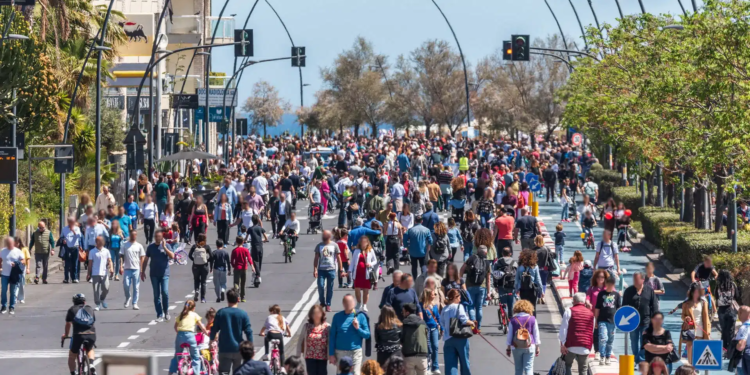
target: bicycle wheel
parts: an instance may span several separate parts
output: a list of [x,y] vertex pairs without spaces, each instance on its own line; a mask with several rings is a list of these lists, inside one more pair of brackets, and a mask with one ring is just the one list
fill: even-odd
[[[180,356],[180,359],[178,363],[178,373],[176,374],[183,375],[189,375],[192,371],[191,361],[187,358],[191,358],[188,356],[183,356]],[[196,375],[200,375],[198,374],[193,374]]]
[[78,360],[78,374],[90,375],[90,366],[89,359],[83,347],[80,350]]
[[181,265],[186,265],[187,263],[187,255],[184,250],[179,250],[175,255],[175,262]]

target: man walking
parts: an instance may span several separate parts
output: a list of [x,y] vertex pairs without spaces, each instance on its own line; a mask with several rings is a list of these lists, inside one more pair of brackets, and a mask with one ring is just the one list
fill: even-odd
[[105,241],[104,237],[100,236],[96,238],[96,247],[89,251],[88,260],[88,275],[87,280],[91,280],[94,296],[95,305],[95,310],[98,311],[102,308],[108,307],[105,301],[109,290],[109,281],[108,274],[113,272],[113,265],[110,251],[104,247]]
[[343,299],[343,304],[344,310],[339,312],[334,315],[330,329],[329,338],[329,360],[332,365],[336,365],[341,358],[350,357],[353,363],[352,369],[353,375],[360,375],[360,371],[363,358],[362,345],[362,341],[370,338],[371,334],[367,319],[364,313],[359,313],[355,310],[356,302],[354,298],[351,294],[347,294]]
[[409,303],[402,306],[403,326],[403,330],[401,337],[402,352],[406,366],[406,374],[411,375],[427,375],[428,365],[428,330],[425,321],[417,315],[418,308],[416,304]]
[[33,247],[36,266],[36,272],[34,282],[38,285],[40,277],[40,273],[43,284],[47,284],[48,269],[49,259],[50,255],[54,255],[54,239],[51,231],[47,229],[44,221],[39,221],[38,228],[31,236],[29,247]]
[[227,288],[227,272],[231,270],[230,257],[225,248],[224,242],[219,238],[216,242],[216,250],[214,250],[210,261],[217,300],[216,303],[224,301]]
[[[124,308],[128,308],[132,300],[133,310],[140,310],[137,304],[139,297],[140,273],[146,254],[145,250],[141,244],[137,240],[137,229],[132,229],[129,234],[128,241],[123,244],[120,256],[122,259],[119,272],[123,277],[123,284],[125,299]],[[132,286],[132,298],[131,295],[131,284]]]
[[514,237],[516,244],[521,243],[522,249],[532,249],[535,247],[534,240],[536,236],[542,232],[537,217],[531,216],[527,208],[523,208],[521,211],[521,217],[516,222],[514,230]]
[[155,234],[154,242],[149,245],[146,250],[146,254],[141,271],[141,280],[145,282],[146,278],[145,271],[151,261],[149,274],[153,290],[155,308],[158,322],[169,321],[171,317],[168,310],[169,304],[169,296],[168,292],[169,278],[170,273],[169,268],[169,260],[174,258],[174,254],[169,248],[164,240],[162,231],[157,231]]
[[573,297],[573,306],[565,311],[562,320],[558,336],[560,343],[560,349],[561,353],[564,357],[566,365],[566,374],[571,375],[573,360],[578,361],[578,374],[588,374],[588,361],[591,348],[593,344],[594,316],[590,308],[585,306],[587,296],[583,293],[576,293]]
[[409,254],[411,259],[412,275],[425,272],[425,257],[428,250],[428,246],[433,243],[433,237],[429,229],[422,225],[423,220],[421,216],[416,216],[414,220],[416,225],[407,231],[407,236],[409,247]]
[[157,218],[164,212],[167,203],[171,201],[171,193],[168,184],[164,181],[164,177],[160,176],[158,179],[158,183],[154,189],[155,193],[155,202],[157,206],[158,213]]
[[60,246],[61,257],[62,257],[64,264],[64,278],[63,283],[68,283],[69,281],[73,283],[78,283],[79,279],[79,252],[82,248],[83,237],[74,217],[67,217],[68,226],[64,227],[62,231],[62,240]]
[[103,210],[106,212],[109,205],[116,205],[116,201],[114,195],[109,192],[109,188],[106,186],[102,186],[102,191],[96,199],[95,208],[95,212],[99,212]]
[[215,342],[217,334],[220,333],[218,342],[219,356],[219,374],[224,375],[232,374],[242,365],[242,357],[240,354],[240,344],[243,340],[243,334],[247,341],[252,342],[253,338],[253,333],[250,320],[248,314],[243,310],[238,308],[239,297],[236,289],[228,290],[226,295],[228,306],[219,310],[217,313],[210,331],[210,340]]
[[322,232],[322,241],[315,249],[313,274],[317,281],[318,292],[320,305],[325,307],[327,312],[331,312],[331,301],[333,297],[333,286],[337,271],[343,272],[341,265],[342,265],[339,248],[337,244],[331,241],[332,235],[328,229]]
[[659,311],[658,300],[653,290],[649,285],[645,283],[644,275],[640,272],[633,273],[633,285],[629,286],[623,293],[622,302],[622,306],[631,306],[638,310],[641,320],[639,326],[633,331],[629,333],[632,353],[636,354],[635,363],[637,364],[644,361],[645,354],[642,349],[642,342],[643,332],[649,327],[652,314]]
[[544,181],[546,198],[546,202],[550,202],[550,198],[555,203],[555,185],[557,181],[557,174],[552,168],[549,163],[542,173],[542,177]]

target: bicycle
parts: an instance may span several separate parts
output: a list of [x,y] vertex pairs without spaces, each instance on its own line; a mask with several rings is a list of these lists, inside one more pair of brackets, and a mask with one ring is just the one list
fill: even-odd
[[[92,375],[91,369],[93,368],[88,357],[88,352],[92,348],[86,349],[86,341],[81,343],[76,360],[76,366],[77,374],[82,375]],[[64,342],[68,339],[72,339],[72,337],[63,337],[61,341],[61,347],[64,347]],[[93,347],[97,347],[94,344]]]
[[283,244],[284,248],[283,252],[285,259],[285,263],[291,263],[292,261],[293,252],[292,237],[290,234],[283,234]]
[[181,346],[182,352],[176,353],[177,358],[178,356],[177,375],[209,375],[212,373],[210,371],[211,367],[209,362],[204,356],[200,355],[201,363],[201,369],[200,374],[195,374],[192,367],[192,359],[191,355],[189,351],[190,345],[184,342]]
[[[501,302],[500,299],[502,296],[498,296],[498,318],[499,324],[498,329],[504,332],[502,333],[507,335],[510,324],[509,316],[506,311],[506,304]],[[513,293],[510,293],[503,296],[513,296]]]
[[584,232],[581,235],[584,240],[584,243],[586,247],[586,249],[594,249],[595,246],[593,234],[593,229],[584,228]]
[[180,265],[186,265],[188,261],[188,254],[185,250],[186,245],[185,243],[181,243],[178,248],[174,253],[174,258],[169,260],[169,265],[176,263]]
[[273,375],[279,375],[285,372],[281,364],[279,346],[280,342],[276,339],[270,341],[271,349],[270,367]]

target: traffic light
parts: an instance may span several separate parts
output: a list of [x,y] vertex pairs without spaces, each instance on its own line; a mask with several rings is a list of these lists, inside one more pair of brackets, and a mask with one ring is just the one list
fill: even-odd
[[[306,66],[305,47],[292,47],[292,67],[304,67]],[[298,57],[298,56],[302,56],[303,57]]]
[[511,39],[512,51],[512,61],[529,61],[530,57],[530,35],[512,35]]
[[235,57],[248,57],[253,56],[253,29],[246,29],[244,30],[235,30],[234,39],[235,43],[243,42],[240,44],[235,44]]
[[512,60],[512,50],[511,41],[503,41],[503,60]]

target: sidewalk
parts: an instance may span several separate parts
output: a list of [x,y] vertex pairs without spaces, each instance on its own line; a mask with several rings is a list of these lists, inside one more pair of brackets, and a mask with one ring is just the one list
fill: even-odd
[[[673,339],[677,342],[681,326],[679,311],[672,315],[667,314],[684,300],[687,293],[687,286],[681,279],[682,275],[671,273],[669,269],[659,262],[659,255],[652,252],[653,248],[634,240],[632,244],[632,251],[628,253],[620,253],[620,264],[625,273],[622,289],[626,288],[634,272],[644,271],[647,263],[654,262],[656,267],[655,273],[661,280],[664,285],[666,293],[660,298],[660,309],[665,315],[665,321],[664,325],[672,334]],[[564,259],[571,258],[575,250],[583,252],[584,259],[593,261],[595,254],[595,249],[587,249],[579,237],[582,231],[579,223],[562,223],[566,238]],[[616,331],[611,364],[607,366],[599,366],[598,362],[593,361],[593,353],[591,357],[590,367],[593,375],[614,375],[619,374],[619,355],[625,354],[624,345],[625,333]],[[560,216],[562,208],[559,202],[548,203],[541,199],[539,206],[539,221],[546,221],[548,227],[553,234],[554,228],[560,221]],[[572,297],[569,293],[567,280],[553,278],[553,289],[562,311],[572,306]],[[594,227],[594,237],[597,241],[601,239],[603,228]],[[721,337],[715,324],[713,328],[712,338]],[[727,371],[711,372],[723,375],[730,375]],[[673,370],[679,366],[673,366]]]

